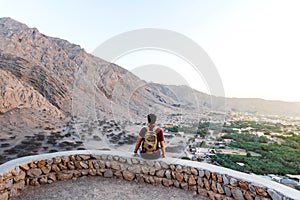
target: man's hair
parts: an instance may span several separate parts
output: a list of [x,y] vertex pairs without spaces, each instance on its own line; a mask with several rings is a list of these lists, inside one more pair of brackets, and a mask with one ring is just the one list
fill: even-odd
[[157,119],[156,115],[153,114],[149,114],[147,115],[148,123],[152,123],[153,125],[156,121],[156,117]]

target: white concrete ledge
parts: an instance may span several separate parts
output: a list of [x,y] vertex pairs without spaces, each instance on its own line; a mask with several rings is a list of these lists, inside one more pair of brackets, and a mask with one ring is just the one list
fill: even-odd
[[259,186],[263,186],[274,190],[279,192],[290,198],[294,199],[298,199],[300,200],[300,191],[297,190],[279,183],[266,179],[257,175],[252,175],[237,171],[222,167],[205,163],[190,161],[180,159],[176,161],[176,164],[186,165],[197,168],[201,168],[208,171],[223,174],[249,182],[255,184]]
[[[185,160],[173,158],[161,158],[154,161],[163,161],[168,164],[187,166],[192,167],[206,171],[213,172],[224,175],[251,183],[251,184],[271,189],[276,191],[282,194],[286,197],[293,199],[300,200],[300,192],[292,188],[261,177],[256,175],[251,175],[226,168],[213,165],[205,163]],[[133,157],[131,153],[112,150],[113,151],[93,150],[78,150],[76,151],[68,151],[37,155],[25,157],[20,158],[12,160],[0,165],[0,175],[10,171],[16,167],[21,165],[35,161],[48,159],[56,157],[68,156],[82,154],[88,154],[97,156],[98,155],[108,155],[117,156],[125,158],[136,158],[142,160],[142,158],[137,157]]]

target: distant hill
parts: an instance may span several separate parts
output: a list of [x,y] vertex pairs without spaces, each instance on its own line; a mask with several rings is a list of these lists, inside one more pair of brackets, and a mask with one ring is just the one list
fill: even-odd
[[[225,98],[226,107],[225,105],[226,111],[230,111],[245,112],[261,114],[270,115],[276,115],[289,116],[300,117],[300,102],[288,102],[276,100],[267,100],[256,98]],[[210,103],[212,97],[215,101],[220,103],[219,104],[223,103],[220,97],[213,97],[209,95],[195,90],[187,86],[166,86],[174,91],[178,94],[183,94],[180,97],[180,101],[189,104],[193,104],[193,100],[196,98],[200,102],[198,102],[200,106],[207,107]],[[218,108],[222,109],[222,106],[216,103]]]

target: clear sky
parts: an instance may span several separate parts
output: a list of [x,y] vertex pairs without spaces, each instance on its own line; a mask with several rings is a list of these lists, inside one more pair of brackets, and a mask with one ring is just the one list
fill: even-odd
[[[92,52],[100,44],[110,38],[126,31],[143,28],[158,28],[172,30],[185,35],[199,44],[207,53],[214,63],[221,77],[227,97],[245,97],[262,98],[272,100],[300,101],[300,94],[299,90],[300,82],[300,1],[284,0],[280,1],[272,0],[209,0],[205,1],[197,0],[183,1],[133,0],[129,1],[121,0],[98,1],[54,0],[49,1],[29,0],[0,0],[0,17],[10,17],[26,24],[30,27],[36,27],[44,34],[65,39],[80,45],[88,52]],[[189,66],[169,55],[150,53],[136,53],[120,59],[116,63],[134,72],[141,66],[152,64],[166,65],[182,75],[189,83],[193,87],[204,92],[209,92],[203,80],[194,76],[192,72],[188,70]],[[178,70],[179,64],[182,71]]]

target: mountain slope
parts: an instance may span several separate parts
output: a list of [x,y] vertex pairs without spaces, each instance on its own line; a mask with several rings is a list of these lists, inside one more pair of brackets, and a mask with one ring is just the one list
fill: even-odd
[[[15,157],[67,150],[93,148],[109,148],[113,145],[132,144],[147,114],[151,112],[156,113],[161,124],[176,123],[192,124],[198,122],[200,116],[207,115],[215,117],[221,116],[219,120],[224,120],[226,111],[236,111],[269,114],[300,116],[300,103],[292,103],[277,101],[269,101],[258,99],[244,99],[216,97],[194,90],[186,86],[180,86],[164,85],[146,82],[119,66],[87,53],[79,46],[62,39],[50,37],[41,33],[35,28],[30,28],[21,23],[9,18],[0,18],[0,125],[1,129],[0,136],[0,164]],[[182,144],[173,148],[178,149]],[[211,110],[216,116],[212,116]]]
[[[66,117],[71,116],[79,116],[79,118],[85,118],[89,117],[94,118],[112,117],[118,120],[125,119],[129,117],[139,120],[143,119],[146,113],[154,111],[162,115],[184,112],[204,112],[212,109],[221,111],[225,110],[223,98],[211,96],[194,90],[186,86],[168,86],[157,84],[147,83],[126,70],[116,65],[103,60],[87,53],[78,45],[72,44],[64,40],[43,35],[35,28],[28,28],[26,25],[9,18],[0,18],[0,69],[7,71],[30,86],[40,94],[53,106],[62,112]],[[276,101],[268,101],[256,99],[244,99],[226,98],[226,111],[234,110],[239,111],[256,112],[264,114],[276,114],[300,116],[299,103],[291,103]],[[215,108],[212,108],[212,100],[214,103]]]
[[[126,70],[114,64],[109,63],[99,58],[93,56],[85,52],[80,46],[69,43],[65,40],[49,37],[42,34],[35,28],[29,28],[25,25],[9,18],[2,18],[0,21],[0,61],[2,70],[8,71],[32,87],[49,101],[48,102],[63,112],[66,116],[77,115],[84,117],[90,112],[96,112],[94,117],[99,118],[103,115],[110,115],[111,118],[114,113],[129,113],[134,117],[138,116],[143,117],[148,111],[149,104],[154,106],[156,110],[172,111],[174,100],[168,96],[160,97],[162,96],[155,88],[151,88],[152,92],[148,92],[145,88],[150,86]],[[145,110],[142,115],[140,110]],[[127,116],[121,116],[122,119]],[[114,111],[110,108],[114,107]]]

